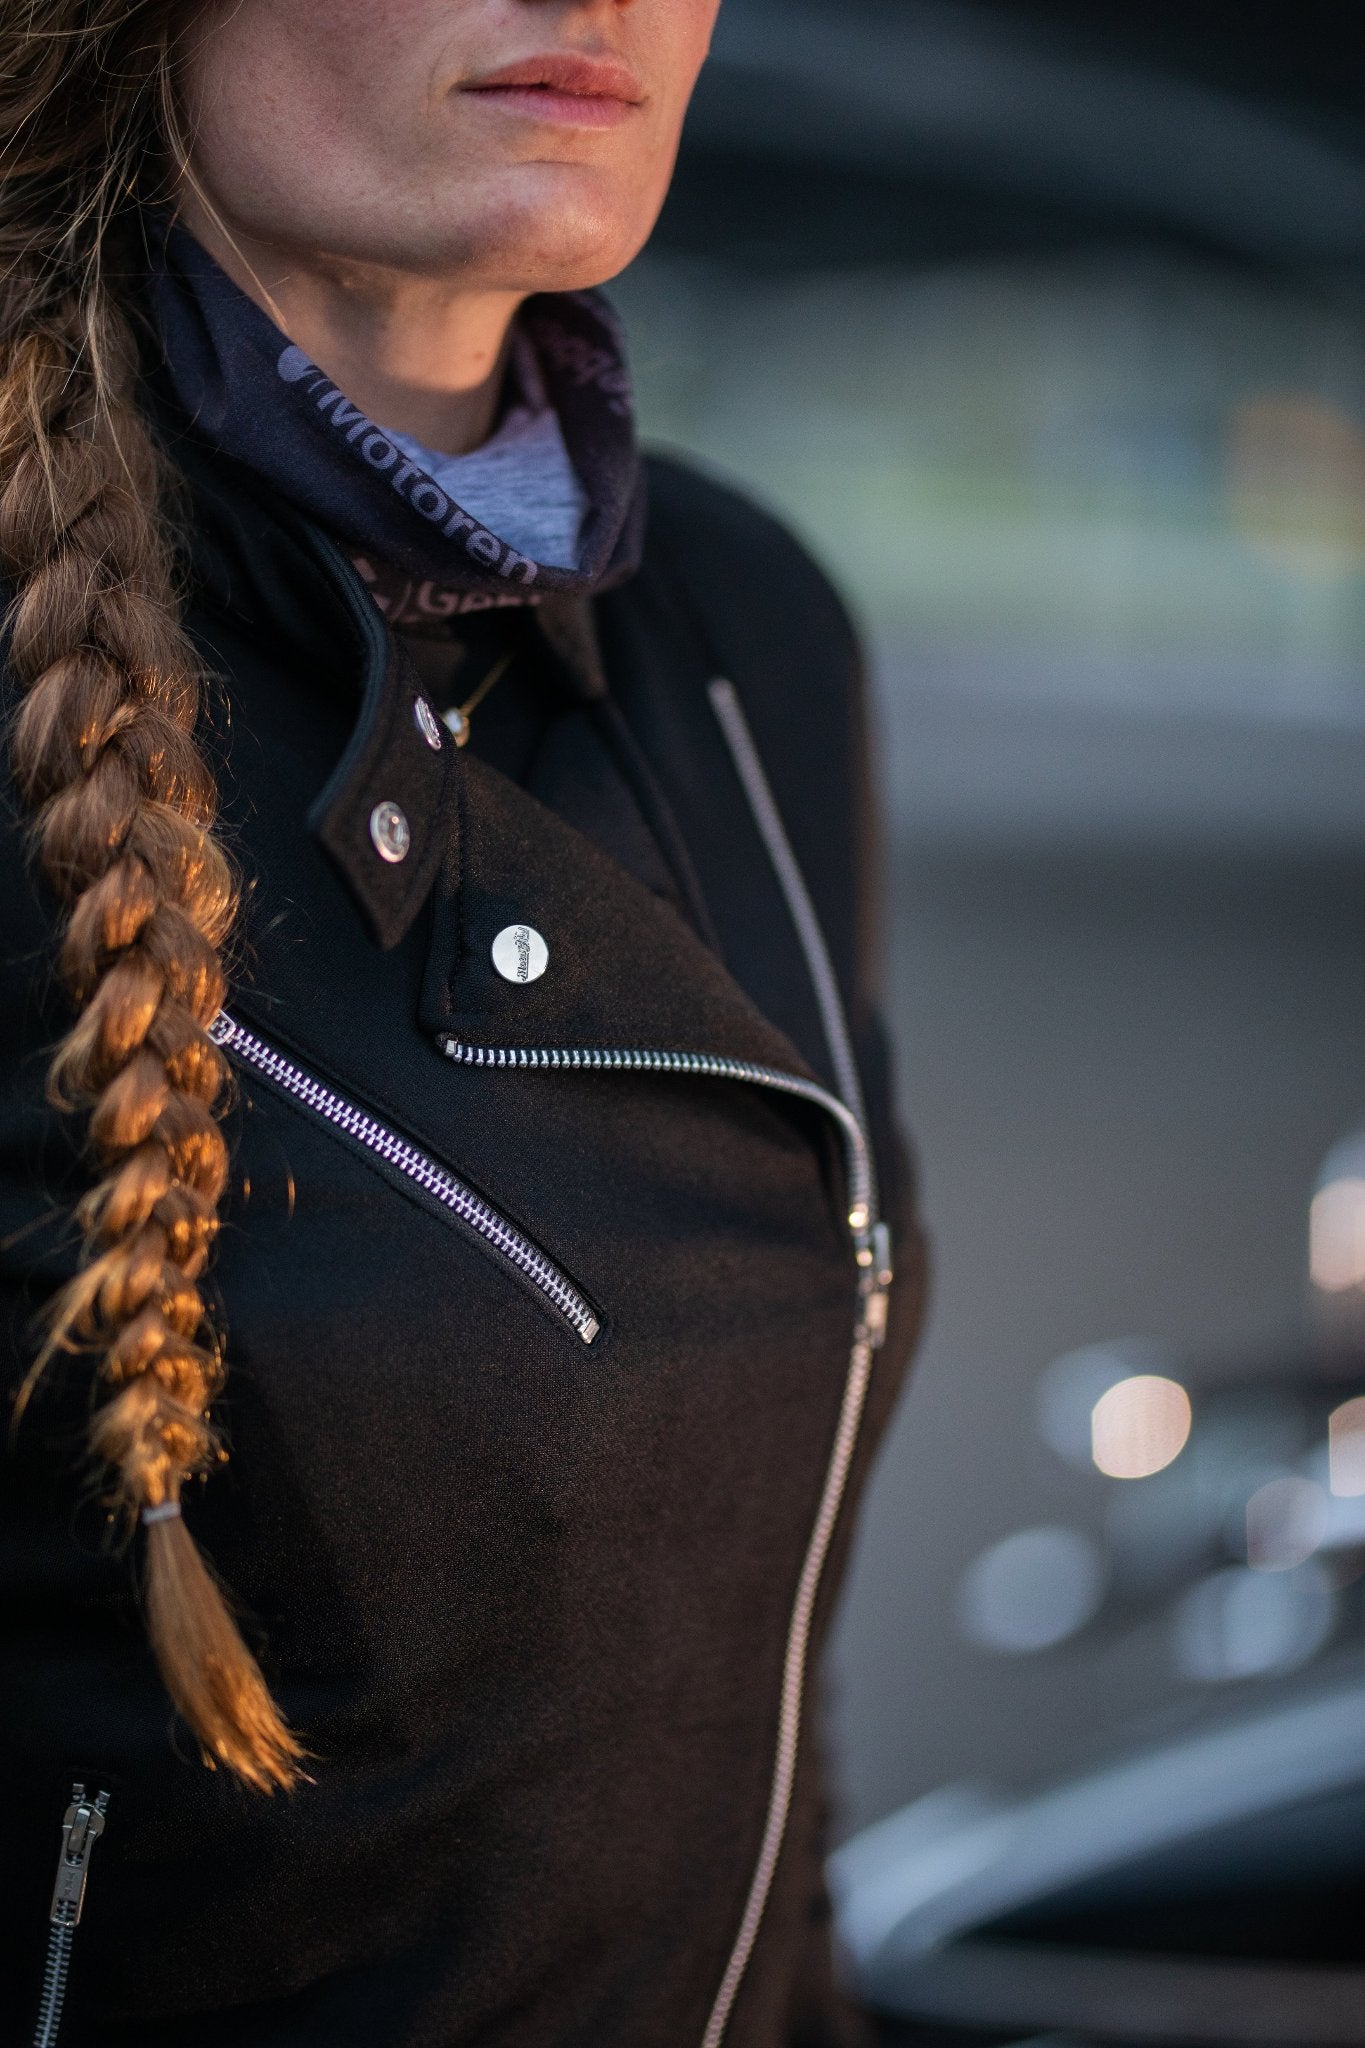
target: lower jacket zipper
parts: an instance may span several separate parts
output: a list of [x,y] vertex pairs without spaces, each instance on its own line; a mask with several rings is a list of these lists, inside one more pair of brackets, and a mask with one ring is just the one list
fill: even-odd
[[843,1133],[848,1161],[848,1223],[858,1268],[858,1309],[840,1411],[815,1522],[808,1540],[791,1610],[783,1665],[774,1760],[763,1832],[736,1934],[701,2036],[700,2048],[721,2048],[761,1929],[784,1841],[794,1790],[801,1735],[811,1631],[818,1593],[856,1449],[875,1353],[884,1340],[893,1274],[890,1232],[879,1218],[875,1167],[861,1081],[837,980],[821,927],[737,693],[728,679],[715,678],[707,690],[734,765],[782,890],[813,982],[840,1096],[782,1070],[701,1053],[617,1048],[493,1048],[470,1045],[450,1036],[437,1041],[446,1055],[460,1064],[534,1069],[650,1072],[735,1080],[802,1097],[832,1114]]
[[842,1110],[858,1140],[859,1173],[850,1172],[852,1227],[860,1270],[860,1307],[833,1449],[792,1608],[783,1673],[775,1759],[765,1827],[739,1927],[703,2033],[701,2048],[720,2048],[758,1937],[780,1856],[793,1795],[803,1708],[810,1631],[816,1599],[856,1448],[875,1351],[884,1340],[893,1273],[890,1233],[879,1219],[876,1176],[863,1088],[838,981],[818,916],[738,693],[729,679],[717,675],[708,683],[708,694],[733,765],[785,899],[817,999]]
[[874,1357],[884,1338],[892,1277],[890,1231],[874,1214],[875,1188],[870,1143],[861,1115],[821,1085],[772,1067],[703,1053],[622,1048],[510,1048],[475,1046],[448,1036],[436,1041],[446,1056],[461,1065],[529,1070],[640,1072],[733,1080],[801,1098],[820,1106],[836,1120],[845,1141],[849,1187],[848,1224],[858,1271],[858,1310],[838,1421],[821,1496],[795,1592],[783,1663],[775,1754],[763,1833],[735,1939],[701,2039],[700,2048],[720,2048],[761,1927],[785,1837],[796,1778],[812,1624],[819,1589],[856,1449]]
[[599,1335],[599,1317],[564,1272],[495,1208],[427,1154],[321,1082],[227,1014],[221,1011],[209,1031],[214,1041],[240,1063],[350,1137],[359,1146],[460,1218],[492,1252],[507,1260],[587,1345]]
[[72,1785],[71,1800],[63,1819],[61,1850],[51,1902],[43,1985],[33,2048],[53,2048],[58,2038],[67,1987],[75,1930],[81,1918],[93,1845],[103,1832],[110,1795],[106,1790],[88,1798],[81,1782]]

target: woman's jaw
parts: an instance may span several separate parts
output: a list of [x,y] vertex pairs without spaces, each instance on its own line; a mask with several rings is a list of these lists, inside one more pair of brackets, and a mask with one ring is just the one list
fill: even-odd
[[185,200],[188,223],[220,258],[235,243],[273,296],[314,265],[347,276],[351,288],[390,291],[404,274],[462,294],[515,294],[595,286],[623,269],[647,238],[666,193],[688,100],[705,53],[719,0],[210,0],[186,42],[181,77],[193,169]]

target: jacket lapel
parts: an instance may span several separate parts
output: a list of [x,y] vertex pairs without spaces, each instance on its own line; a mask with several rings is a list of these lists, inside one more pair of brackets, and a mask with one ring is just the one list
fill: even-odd
[[811,1077],[807,1061],[673,905],[651,891],[565,821],[476,757],[460,761],[463,790],[459,880],[444,892],[436,917],[421,1004],[421,1026],[435,1037],[494,1052],[517,1050],[639,1050],[700,1053]]
[[[333,710],[339,684],[356,709],[351,741],[311,801],[309,822],[384,947],[423,936],[412,928],[433,872],[440,867],[419,1015],[423,1030],[503,1048],[538,1044],[689,1050],[772,1065],[834,1086],[816,1000],[789,911],[706,694],[705,659],[657,570],[647,569],[596,607],[605,675],[637,794],[677,878],[686,918],[531,795],[472,757],[425,741],[415,678],[394,658],[378,614],[345,560],[304,522],[210,476],[196,479],[204,539],[198,579],[217,609],[251,624],[250,613],[328,673]],[[546,972],[532,983],[507,982],[491,962],[497,933],[524,925],[540,933],[550,953]],[[413,831],[413,848],[400,863],[385,862],[372,841],[371,820],[379,798],[398,802]]]

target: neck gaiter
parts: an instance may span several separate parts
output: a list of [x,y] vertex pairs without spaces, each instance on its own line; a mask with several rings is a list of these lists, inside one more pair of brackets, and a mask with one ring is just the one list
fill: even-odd
[[148,223],[150,300],[172,389],[196,434],[264,479],[364,561],[375,599],[389,611],[399,588],[423,587],[428,615],[531,603],[552,595],[588,596],[614,587],[638,567],[643,529],[643,496],[629,379],[619,325],[604,299],[592,292],[533,296],[517,316],[520,341],[528,348],[588,503],[576,565],[568,568],[535,561],[468,511],[397,440],[364,414],[231,280],[187,232],[160,219]]

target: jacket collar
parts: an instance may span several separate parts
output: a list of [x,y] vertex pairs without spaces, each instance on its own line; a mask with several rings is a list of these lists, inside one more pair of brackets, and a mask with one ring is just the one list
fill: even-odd
[[[685,877],[695,928],[540,802],[455,746],[440,727],[433,746],[416,675],[343,552],[217,454],[194,461],[176,449],[195,496],[192,572],[199,606],[272,643],[308,679],[325,669],[328,689],[353,706],[350,736],[307,807],[307,824],[383,950],[416,938],[426,955],[420,1008],[423,1032],[486,1045],[641,1046],[716,1053],[831,1080],[820,1018],[788,911],[706,701],[701,658],[657,589],[667,578],[643,576],[602,603],[605,635],[599,651],[592,609],[543,608],[535,625],[571,699],[622,717],[656,797],[657,823]],[[528,923],[550,947],[552,970],[526,987],[503,981],[490,962],[497,932]],[[386,858],[382,809],[399,809],[409,834],[401,859]],[[293,964],[261,956],[262,983],[293,981]],[[432,905],[429,943],[415,929],[426,905]],[[731,886],[735,871],[754,879],[742,892]]]
[[[304,518],[260,487],[251,473],[187,440],[174,450],[195,497],[191,576],[201,607],[292,642],[311,670],[327,664],[338,690],[355,705],[350,741],[308,808],[309,827],[336,866],[381,947],[389,949],[401,941],[428,900],[441,870],[456,874],[460,866],[460,753],[426,701],[410,661],[342,549]],[[581,599],[553,598],[518,611],[517,620],[538,637],[569,702],[599,702],[608,691],[590,605]]]

